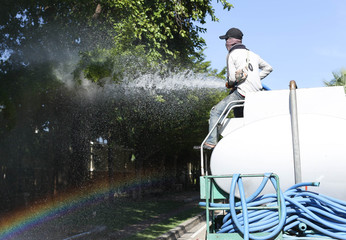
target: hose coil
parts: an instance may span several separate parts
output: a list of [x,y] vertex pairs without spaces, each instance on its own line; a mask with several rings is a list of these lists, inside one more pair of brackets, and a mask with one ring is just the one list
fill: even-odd
[[[284,192],[279,189],[278,194],[267,194],[259,196],[269,179],[277,191],[278,187],[272,174],[266,173],[260,186],[250,197],[245,198],[244,186],[240,174],[234,174],[232,178],[231,188],[229,198],[229,204],[210,203],[211,207],[229,207],[229,210],[223,219],[223,224],[217,233],[240,233],[244,239],[264,240],[273,238],[283,231],[285,238],[298,237],[305,239],[328,237],[335,239],[346,239],[346,202],[327,196],[310,191],[305,190],[300,188],[307,186],[318,186],[320,183],[312,182],[302,183],[294,185]],[[281,202],[280,215],[277,209],[260,209],[252,210],[247,207],[273,207],[278,206],[278,195]],[[240,196],[240,201],[235,202],[235,192],[237,185]],[[254,234],[259,232],[264,233],[268,233],[264,236]],[[238,208],[241,207],[241,212]]]

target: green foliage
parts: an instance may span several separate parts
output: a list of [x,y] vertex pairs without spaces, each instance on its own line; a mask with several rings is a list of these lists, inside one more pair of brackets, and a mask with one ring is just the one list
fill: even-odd
[[327,86],[344,86],[344,87],[346,91],[346,70],[342,69],[340,72],[340,73],[333,72],[333,74],[334,78],[332,80],[328,81],[324,81],[324,84]]
[[[173,62],[182,66],[191,63],[191,57],[199,58],[205,42],[198,34],[207,30],[197,24],[204,24],[209,15],[214,22],[218,20],[215,15],[210,1],[199,0],[189,1],[174,0],[170,1],[150,0],[104,0],[97,3],[91,0],[85,1],[70,0],[61,2],[57,0],[41,0],[39,1],[17,1],[2,5],[0,28],[1,37],[0,54],[4,53],[7,48],[13,51],[11,58],[7,61],[10,65],[2,66],[2,72],[15,64],[20,66],[23,62],[27,64],[38,59],[55,58],[52,53],[61,54],[60,49],[67,46],[82,52],[96,48],[104,48],[111,49],[114,55],[137,55],[138,50],[144,50],[147,62],[164,63]],[[93,64],[92,69],[100,67],[99,73],[87,73],[94,82],[96,77],[103,77],[103,73],[108,67]],[[225,0],[216,1],[223,5],[225,9],[230,10],[232,5]]]
[[[2,113],[2,120],[4,124],[0,130],[2,134],[5,130],[10,130],[15,126],[19,116],[27,111],[28,113],[27,118],[36,117],[31,115],[31,113],[36,111],[45,110],[43,106],[48,107],[50,102],[49,94],[59,88],[61,85],[52,73],[53,64],[47,63],[46,64],[34,65],[29,68],[23,67],[14,71],[9,71],[5,74],[0,72],[0,104],[2,107],[0,113]],[[43,115],[39,114],[37,118]],[[45,121],[44,119],[39,121]]]
[[204,40],[198,37],[198,32],[203,32],[207,29],[197,27],[193,25],[193,21],[197,22],[204,23],[206,15],[209,14],[214,18],[214,13],[210,5],[202,1],[196,1],[193,3],[189,1],[157,1],[149,1],[141,0],[137,1],[126,0],[122,1],[110,1],[113,7],[118,10],[119,18],[124,20],[114,23],[114,29],[117,34],[115,38],[115,45],[118,52],[121,52],[132,47],[134,45],[145,45],[148,50],[149,57],[154,60],[160,60],[164,62],[170,58],[177,59],[185,59],[190,55],[195,55],[195,49],[201,49],[204,44]]
[[134,48],[135,52],[131,51],[125,51],[118,55],[115,53],[115,49],[102,49],[98,48],[91,51],[87,51],[80,54],[81,57],[77,67],[74,71],[74,78],[78,81],[82,77],[86,78],[101,85],[105,83],[101,79],[109,79],[117,83],[123,82],[124,80],[129,78],[134,79],[145,73],[152,71],[157,69],[157,65],[150,62],[142,46],[137,46]]

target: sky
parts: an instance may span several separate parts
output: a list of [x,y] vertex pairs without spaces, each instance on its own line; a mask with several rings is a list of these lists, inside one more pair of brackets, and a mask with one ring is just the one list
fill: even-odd
[[299,88],[324,87],[323,81],[329,81],[333,79],[333,72],[340,73],[341,69],[346,69],[346,0],[266,0],[228,0],[234,7],[230,11],[224,10],[221,4],[213,0],[213,6],[215,10],[215,15],[219,18],[219,22],[212,22],[209,16],[203,27],[207,28],[207,32],[200,35],[206,40],[207,45],[205,50],[206,60],[211,62],[214,69],[222,70],[226,65],[226,59],[227,51],[225,47],[225,40],[218,39],[220,35],[224,35],[230,27],[239,28],[243,33],[243,43],[246,47],[259,55],[273,67],[274,71],[263,80],[263,84],[274,90],[287,89],[291,80],[295,80]]

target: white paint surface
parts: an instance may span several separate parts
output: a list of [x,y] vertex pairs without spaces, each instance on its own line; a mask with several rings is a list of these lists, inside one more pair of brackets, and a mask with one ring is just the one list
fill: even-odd
[[[239,173],[244,174],[259,174],[267,172],[272,172],[279,175],[281,188],[285,190],[294,184],[294,167],[291,126],[289,108],[289,92],[281,90],[255,93],[247,96],[245,103],[243,125],[232,126],[232,121],[228,124],[223,133],[223,138],[218,144],[212,153],[210,167],[213,175],[219,175]],[[310,189],[317,192],[341,199],[346,200],[346,102],[343,87],[328,87],[330,88],[297,89],[300,153],[303,182],[320,181],[320,187]],[[252,178],[244,181],[245,188],[248,196],[256,190],[261,180]],[[224,191],[229,192],[230,180],[216,178],[216,182]],[[273,191],[267,188],[265,192]]]

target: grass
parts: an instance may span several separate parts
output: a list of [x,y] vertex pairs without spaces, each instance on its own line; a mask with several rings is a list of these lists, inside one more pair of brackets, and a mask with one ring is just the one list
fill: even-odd
[[69,225],[73,224],[76,226],[83,226],[86,222],[91,225],[104,225],[108,228],[115,231],[122,229],[126,226],[140,222],[170,211],[177,209],[184,204],[180,202],[170,201],[154,201],[156,200],[138,202],[127,199],[121,199],[112,204],[104,202],[89,206],[79,209],[72,214],[65,215],[64,218],[55,219],[61,224]]
[[[102,202],[92,204],[81,208],[63,216],[53,220],[53,224],[63,226],[68,231],[73,226],[74,231],[87,231],[84,229],[90,229],[96,226],[106,226],[106,231],[110,233],[129,228],[131,229],[134,224],[139,225],[144,222],[148,224],[141,228],[134,229],[134,234],[130,235],[127,235],[127,240],[154,239],[173,228],[174,228],[186,220],[198,214],[203,211],[197,204],[194,204],[183,211],[179,212],[187,203],[181,200],[175,200],[165,196],[166,197],[150,198],[145,198],[140,201],[136,201],[130,198],[121,197],[116,199],[114,203]],[[165,220],[165,218],[161,219],[164,214],[169,214]],[[150,224],[152,220],[154,224]]]
[[170,218],[152,226],[151,226],[143,231],[136,234],[128,238],[125,239],[128,240],[140,240],[147,239],[145,240],[155,239],[161,235],[172,229],[176,227],[188,219],[193,217],[202,212],[203,211],[201,207],[195,206],[182,213]]

